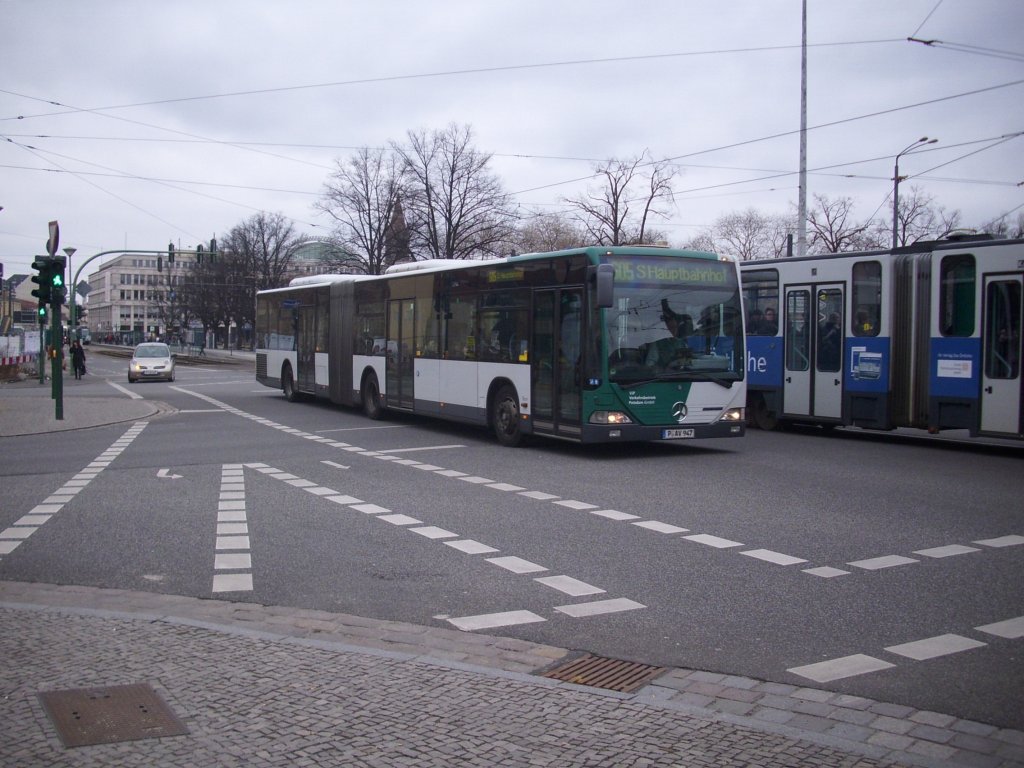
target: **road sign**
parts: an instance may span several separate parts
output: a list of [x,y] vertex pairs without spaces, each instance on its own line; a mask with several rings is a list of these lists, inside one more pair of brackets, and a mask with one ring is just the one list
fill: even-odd
[[47,243],[47,252],[51,257],[55,255],[59,245],[59,226],[58,221],[54,220],[49,222],[48,226],[49,232],[49,237]]

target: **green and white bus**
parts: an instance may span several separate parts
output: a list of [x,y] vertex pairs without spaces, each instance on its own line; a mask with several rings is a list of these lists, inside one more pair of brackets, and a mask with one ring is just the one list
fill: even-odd
[[297,278],[287,287],[257,293],[256,374],[258,382],[282,390],[289,401],[311,396],[362,409],[373,420],[394,410],[489,426],[504,445],[517,445],[524,435],[540,435],[586,443],[736,437],[745,434],[745,351],[738,264],[710,253],[651,247],[591,247],[483,261],[420,261],[397,265],[381,276],[331,275]]

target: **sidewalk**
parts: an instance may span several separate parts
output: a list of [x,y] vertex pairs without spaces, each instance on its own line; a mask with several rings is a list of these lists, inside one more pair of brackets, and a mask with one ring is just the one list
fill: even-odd
[[[928,711],[815,689],[688,669],[668,669],[636,691],[624,693],[542,677],[541,673],[578,656],[577,652],[513,639],[304,609],[153,593],[0,581],[0,766],[697,766],[824,766],[862,768],[885,765],[1024,767],[1024,733]],[[117,686],[148,684],[188,732],[156,738],[143,718],[141,740],[125,740],[121,721],[141,718],[137,710],[109,715],[101,703]],[[105,731],[111,743],[66,748],[38,694],[88,688],[92,696],[74,721]],[[136,407],[160,409],[158,404],[118,397],[88,398],[66,394],[65,419],[54,430],[149,417]],[[54,413],[48,388],[32,383],[0,387],[0,435],[21,434],[33,411]]]

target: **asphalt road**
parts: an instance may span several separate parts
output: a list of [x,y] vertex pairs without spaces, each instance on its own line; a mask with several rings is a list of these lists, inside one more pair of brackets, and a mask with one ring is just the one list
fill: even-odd
[[[60,512],[0,560],[0,578],[126,588],[311,608],[499,634],[656,664],[691,667],[824,688],[1024,729],[1024,592],[1024,522],[1020,449],[984,450],[817,432],[751,433],[744,439],[665,445],[584,447],[539,441],[520,449],[503,449],[483,430],[400,416],[373,423],[357,412],[314,402],[289,404],[275,391],[257,385],[248,367],[179,368],[176,383],[126,384],[122,360],[91,355],[90,377],[68,396],[127,397],[123,389],[170,406],[173,411],[142,422],[0,440],[4,528],[48,502]],[[82,490],[47,501],[72,482]]]

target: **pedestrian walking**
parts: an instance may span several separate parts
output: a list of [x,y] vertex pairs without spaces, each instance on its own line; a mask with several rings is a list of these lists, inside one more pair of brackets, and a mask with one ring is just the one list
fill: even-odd
[[76,379],[80,379],[85,375],[86,371],[85,363],[86,357],[83,346],[80,341],[76,339],[72,343],[70,353],[73,367]]

